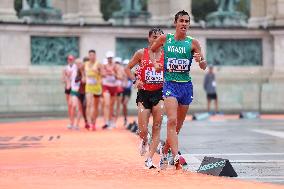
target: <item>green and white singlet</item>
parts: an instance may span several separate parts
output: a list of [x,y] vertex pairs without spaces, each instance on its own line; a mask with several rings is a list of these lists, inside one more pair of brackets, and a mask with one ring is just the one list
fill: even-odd
[[180,41],[175,40],[174,35],[175,34],[167,34],[166,38],[166,42],[164,46],[164,77],[165,81],[186,82],[191,81],[191,78],[189,74],[190,68],[192,62],[192,58],[193,58],[191,50],[192,50],[192,42],[193,38],[189,36],[188,36],[183,40],[178,40]]

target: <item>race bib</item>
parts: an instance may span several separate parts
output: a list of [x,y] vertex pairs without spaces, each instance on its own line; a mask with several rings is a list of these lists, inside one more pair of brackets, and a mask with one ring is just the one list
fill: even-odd
[[157,84],[158,83],[162,83],[163,81],[163,71],[159,72],[160,73],[156,72],[155,68],[151,67],[152,68],[147,68],[145,71],[145,82],[148,83],[153,83]]
[[115,83],[116,81],[116,80],[115,76],[106,76],[105,81],[108,83]]
[[168,72],[188,72],[190,69],[190,61],[187,59],[180,59],[172,58],[168,58],[168,61],[166,65],[166,68]]
[[92,78],[87,78],[86,83],[88,84],[95,85],[97,83],[96,79]]
[[214,87],[216,87],[216,82],[214,80],[212,83],[213,88]]

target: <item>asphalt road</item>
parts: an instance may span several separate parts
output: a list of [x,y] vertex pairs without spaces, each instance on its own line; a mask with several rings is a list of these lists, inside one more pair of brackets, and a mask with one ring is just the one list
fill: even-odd
[[[239,176],[235,179],[242,179],[281,184],[284,184],[284,119],[253,119],[249,120],[237,119],[227,119],[224,117],[223,119],[196,121],[186,121],[182,130],[179,136],[180,151],[184,154],[184,156],[189,163],[189,169],[192,171],[196,171],[199,167],[204,157],[207,156],[228,159]],[[166,133],[165,124],[162,128],[162,139],[165,139]]]

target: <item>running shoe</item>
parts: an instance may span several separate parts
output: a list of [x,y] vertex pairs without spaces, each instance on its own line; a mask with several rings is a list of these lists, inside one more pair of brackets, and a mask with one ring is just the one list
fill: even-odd
[[146,142],[143,140],[142,139],[139,147],[139,151],[141,156],[144,156],[148,150],[148,146],[147,142]]
[[71,129],[69,130],[73,129],[73,127],[70,123],[67,127],[67,129]]
[[161,170],[165,170],[167,168],[168,162],[167,155],[163,154],[162,153],[161,158],[159,164],[159,166]]
[[89,130],[90,128],[89,124],[86,123],[85,125],[85,129]]
[[108,124],[106,124],[101,128],[103,129],[107,129],[109,127]]
[[108,128],[108,129],[112,129],[117,127],[116,126],[115,122],[111,121],[110,120],[110,124]]
[[176,170],[178,170],[182,169],[182,165],[180,163],[180,155],[176,155],[174,159],[174,165],[176,168]]
[[76,130],[80,130],[79,126],[74,126],[74,128],[72,129]]
[[156,169],[156,167],[157,166],[153,165],[152,159],[151,158],[147,158],[145,161],[145,167],[147,167],[149,169]]

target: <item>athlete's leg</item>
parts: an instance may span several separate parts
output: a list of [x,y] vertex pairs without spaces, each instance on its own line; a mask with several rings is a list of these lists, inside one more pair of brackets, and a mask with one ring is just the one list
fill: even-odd
[[138,121],[139,135],[142,140],[146,143],[148,142],[147,136],[148,134],[148,127],[149,119],[151,111],[150,109],[145,109],[142,103],[140,102],[138,102]]
[[116,126],[114,125],[116,124],[112,122],[116,122],[115,121],[115,119],[113,119],[114,110],[114,106],[116,99],[116,95],[112,95],[111,97],[110,95],[110,100],[109,115],[109,119],[113,125],[110,125],[114,127]]
[[85,94],[80,94],[79,100],[80,98],[80,107],[81,113],[83,116],[85,123],[86,124],[87,124],[86,109],[86,99]]
[[160,101],[157,105],[152,108],[153,121],[152,132],[152,142],[150,146],[149,151],[148,157],[152,158],[154,154],[155,153],[160,140],[160,132],[162,120],[163,111],[164,111],[163,107],[163,103],[164,103],[161,99]]
[[93,120],[93,124],[96,125],[96,121],[98,116],[100,98],[99,96],[95,96],[94,99],[94,109],[93,116],[94,116]]
[[66,99],[68,113],[68,117],[71,125],[71,109],[72,103],[70,94],[67,94],[65,95]]
[[[187,113],[189,106],[187,105],[180,105],[178,106],[177,115],[177,125],[176,130],[177,134],[179,134],[181,127],[182,129],[183,123],[184,121],[187,114]],[[170,147],[168,140],[166,140],[163,150],[163,153],[166,154],[167,154]]]
[[87,121],[89,126],[92,125],[93,113],[93,104],[94,98],[92,93],[86,93],[86,109]]
[[76,106],[76,97],[75,95],[71,95],[69,100],[71,101],[70,114],[70,123],[73,128],[75,125],[75,120]]
[[173,154],[175,157],[178,153],[178,139],[176,130],[177,124],[177,115],[178,103],[176,98],[174,97],[166,97],[164,101],[165,107],[165,111],[168,119],[167,124],[167,140],[171,148]]
[[128,112],[127,105],[129,100],[129,96],[125,95],[127,96],[124,96],[123,101],[123,109],[124,121],[124,125],[128,124],[127,123],[127,118]]
[[115,103],[116,105],[116,112],[115,117],[116,115],[115,119],[119,119],[117,118],[120,116],[122,100],[122,94],[121,94],[117,96],[116,97]]
[[111,97],[109,92],[107,91],[103,92],[104,110],[103,108],[104,117],[105,125],[109,126],[110,122],[109,124],[110,120],[110,102],[111,98],[110,100]]
[[77,114],[75,124],[75,129],[79,129],[79,126],[81,117],[80,104],[78,96],[74,96],[73,102],[75,106],[75,112],[77,112]]
[[177,115],[177,126],[176,131],[178,135],[182,127],[188,111],[189,107],[189,105],[180,105],[178,106]]

